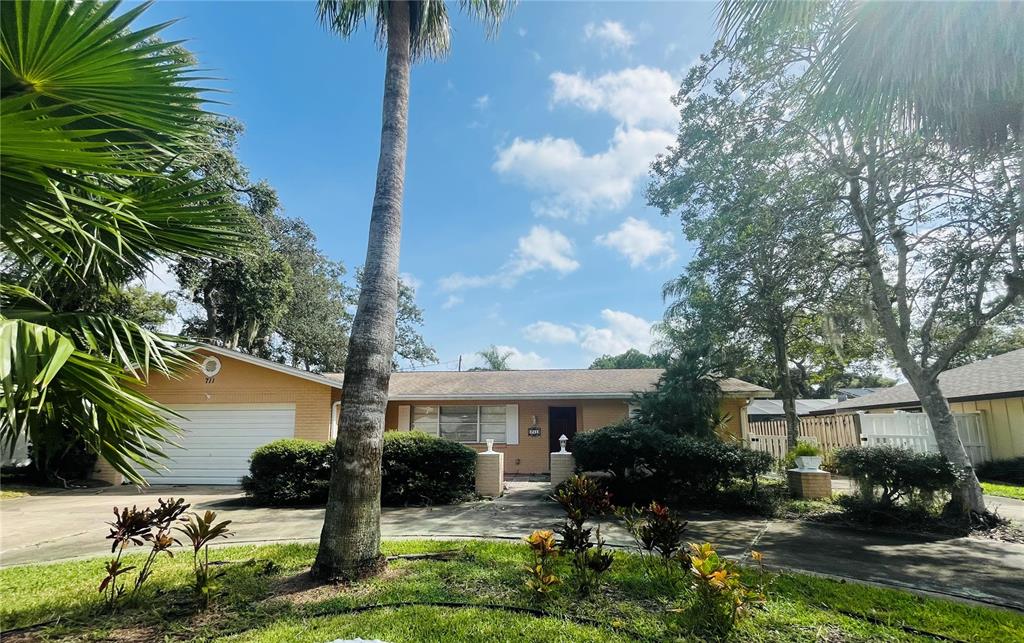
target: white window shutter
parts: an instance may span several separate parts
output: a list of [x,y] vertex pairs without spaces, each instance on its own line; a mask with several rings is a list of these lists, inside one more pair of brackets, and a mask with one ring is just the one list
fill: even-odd
[[411,407],[408,405],[400,405],[398,408],[398,430],[403,431],[409,431],[411,427]]
[[513,445],[519,444],[519,418],[518,405],[514,404],[510,404],[506,406],[506,444]]

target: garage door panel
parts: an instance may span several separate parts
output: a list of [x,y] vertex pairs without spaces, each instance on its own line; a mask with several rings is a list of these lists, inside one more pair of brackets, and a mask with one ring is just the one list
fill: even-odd
[[201,408],[187,407],[172,409],[184,417],[175,417],[170,420],[183,430],[181,434],[171,439],[178,446],[165,446],[164,451],[169,458],[162,463],[165,470],[158,474],[148,474],[147,479],[154,484],[237,484],[240,478],[248,472],[248,461],[253,449],[278,439],[294,437],[294,405],[287,407],[276,405],[225,406],[219,409],[216,404]]

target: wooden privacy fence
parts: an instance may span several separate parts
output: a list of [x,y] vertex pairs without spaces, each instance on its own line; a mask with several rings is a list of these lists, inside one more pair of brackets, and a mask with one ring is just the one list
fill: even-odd
[[[799,440],[814,443],[826,451],[845,446],[861,445],[860,434],[857,427],[857,415],[808,416],[800,417]],[[778,460],[783,459],[787,452],[787,428],[785,420],[770,420],[750,423],[748,434],[751,448],[769,453]]]
[[[799,440],[815,443],[826,451],[845,446],[892,444],[908,448],[917,452],[939,452],[927,415],[921,413],[864,413],[822,416],[808,416],[800,418]],[[954,413],[958,434],[973,465],[989,461],[991,453],[984,421],[981,412]],[[788,451],[785,419],[749,423],[748,435],[751,448],[770,453],[775,459],[782,460]]]

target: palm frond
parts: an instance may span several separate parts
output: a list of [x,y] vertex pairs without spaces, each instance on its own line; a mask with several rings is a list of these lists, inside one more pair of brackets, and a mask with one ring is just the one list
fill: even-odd
[[123,283],[126,276],[140,276],[155,259],[179,256],[219,256],[239,252],[244,242],[233,211],[194,168],[213,121],[203,109],[205,91],[186,51],[154,38],[169,23],[133,30],[132,24],[149,6],[147,2],[118,14],[118,2],[37,2],[10,0],[0,4],[0,129],[0,204],[4,219],[0,231],[0,252],[15,261],[25,284],[0,284],[0,444],[9,448],[25,434],[35,443],[76,438],[134,482],[144,482],[139,468],[155,469],[163,444],[177,431],[168,418],[174,414],[141,392],[153,371],[172,377],[192,363],[171,338],[115,316],[76,310],[54,310],[57,290]]
[[1003,144],[1012,130],[1019,132],[1024,125],[1024,3],[1014,2],[951,3],[945,2],[861,2],[836,30],[836,36],[826,41],[821,53],[822,94],[826,105],[873,126],[891,121],[906,129],[939,134],[954,144],[983,147]]
[[718,23],[720,33],[731,45],[742,39],[754,40],[764,37],[773,37],[781,33],[808,27],[829,8],[829,2],[820,0],[720,0],[718,7]]
[[[451,46],[451,28],[447,5],[443,0],[423,0],[410,3],[410,52],[414,61],[425,59],[442,59],[449,53]],[[379,47],[385,47],[388,21],[388,2],[381,0],[318,0],[316,12],[319,23],[343,37],[349,37],[373,15],[375,39]],[[495,35],[501,23],[515,5],[514,0],[460,0],[460,8],[470,16],[480,20],[485,24],[489,36]]]
[[126,264],[133,272],[156,257],[219,254],[238,250],[240,238],[230,217],[214,206],[217,194],[208,194],[201,183],[173,166],[206,134],[202,90],[192,84],[193,67],[175,52],[175,44],[154,42],[152,38],[165,24],[132,32],[128,25],[149,5],[143,4],[113,18],[118,2],[32,2],[13,0],[0,7],[3,36],[0,45],[3,85],[0,155],[3,159],[0,201],[5,220],[0,236],[3,247],[23,261],[36,255],[83,281],[105,276],[96,266]]
[[51,328],[21,319],[0,319],[0,387],[4,391],[0,403],[0,444],[8,451],[20,437],[28,435],[37,440],[40,433],[59,431],[74,431],[91,449],[134,482],[145,483],[137,467],[156,470],[155,460],[164,456],[160,446],[177,431],[167,418],[174,413],[154,402],[133,387],[143,384],[116,364],[76,348],[71,339]]

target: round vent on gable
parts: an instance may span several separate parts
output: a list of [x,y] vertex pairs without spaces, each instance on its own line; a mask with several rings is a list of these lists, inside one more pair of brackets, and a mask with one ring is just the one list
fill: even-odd
[[203,373],[207,378],[211,378],[217,375],[221,368],[221,362],[217,357],[211,356],[206,356],[201,364],[201,369]]

